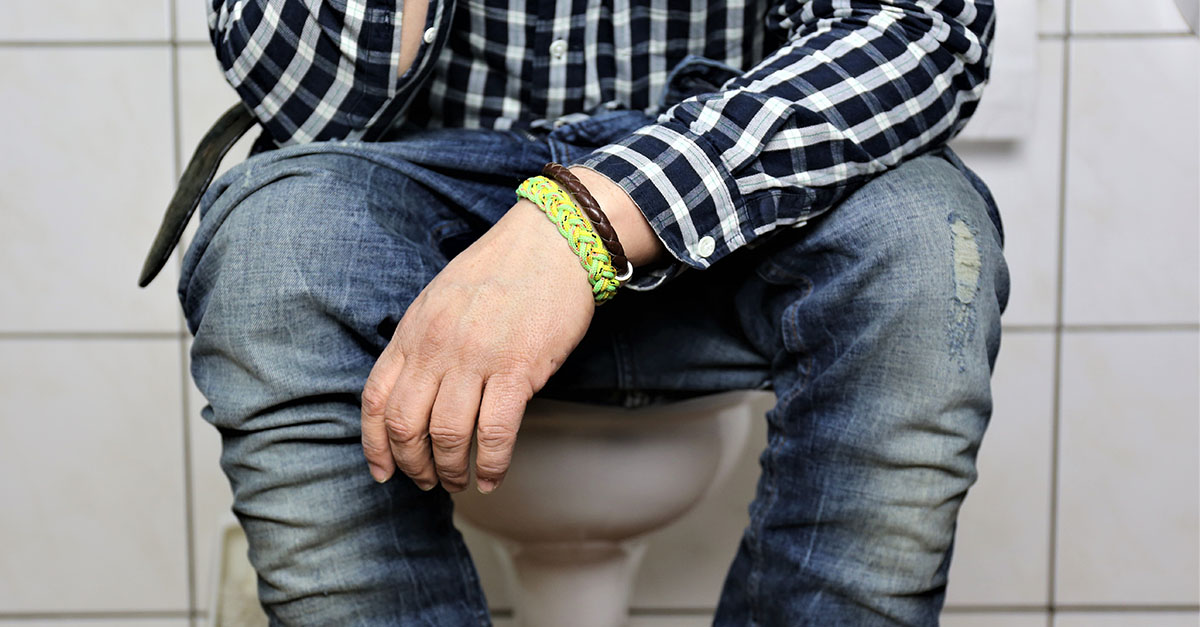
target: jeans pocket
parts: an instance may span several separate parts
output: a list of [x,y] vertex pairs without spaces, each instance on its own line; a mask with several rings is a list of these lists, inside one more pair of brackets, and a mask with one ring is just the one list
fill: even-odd
[[780,286],[812,286],[808,275],[813,269],[805,258],[802,240],[809,235],[808,227],[792,227],[779,230],[772,234],[768,234],[765,240],[754,249],[756,260],[754,264],[754,273],[761,279],[770,284]]
[[452,259],[476,241],[483,234],[460,218],[455,217],[443,221],[435,225],[430,232],[430,242],[447,260]]

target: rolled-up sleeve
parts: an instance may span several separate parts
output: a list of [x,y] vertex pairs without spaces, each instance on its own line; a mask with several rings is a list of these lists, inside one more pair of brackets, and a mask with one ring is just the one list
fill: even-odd
[[[728,80],[718,91],[690,97],[663,112],[656,121],[578,161],[613,180],[630,194],[676,261],[676,267],[706,268],[724,256],[781,227],[800,224],[830,208],[872,176],[950,139],[963,128],[975,109],[987,78],[995,13],[991,0],[879,1],[785,0],[768,13],[767,29],[785,37],[787,43],[743,74]],[[657,272],[630,283],[634,289],[652,289],[674,272]]]
[[386,113],[400,86],[400,0],[209,0],[209,33],[226,78],[277,145],[284,145],[330,139],[359,139],[392,122]]

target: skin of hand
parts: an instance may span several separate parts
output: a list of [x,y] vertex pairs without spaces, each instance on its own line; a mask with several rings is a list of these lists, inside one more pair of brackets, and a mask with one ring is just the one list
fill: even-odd
[[[388,481],[398,469],[427,491],[439,483],[450,493],[468,487],[471,440],[475,439],[477,489],[486,494],[497,488],[507,471],[526,402],[542,387],[582,339],[591,322],[595,307],[586,272],[562,235],[535,204],[522,198],[485,234],[447,264],[410,305],[369,376],[362,393],[362,443],[372,477],[378,482]],[[632,199],[619,186],[595,171],[581,167],[571,167],[607,215],[634,267],[662,258],[666,251]]]

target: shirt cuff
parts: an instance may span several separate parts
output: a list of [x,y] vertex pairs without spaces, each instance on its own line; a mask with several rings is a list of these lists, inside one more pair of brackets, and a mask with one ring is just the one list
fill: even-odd
[[629,194],[675,261],[665,268],[657,267],[645,273],[638,273],[625,285],[635,290],[653,289],[689,268],[704,269],[748,241],[740,227],[748,223],[738,215],[743,211],[743,200],[733,177],[724,166],[715,148],[704,138],[689,131],[686,125],[675,121],[663,121],[643,127],[620,140],[599,148],[574,164],[588,167],[606,176]]

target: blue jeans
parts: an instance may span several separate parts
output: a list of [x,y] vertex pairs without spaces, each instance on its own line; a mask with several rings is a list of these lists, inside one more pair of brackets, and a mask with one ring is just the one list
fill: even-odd
[[[769,439],[749,520],[715,613],[718,625],[935,625],[944,597],[957,512],[976,475],[975,456],[991,412],[989,376],[1000,342],[1000,316],[1009,291],[998,214],[984,187],[950,152],[941,151],[911,160],[869,182],[827,214],[724,259],[707,270],[686,272],[654,292],[624,292],[598,312],[586,337],[541,393],[545,396],[631,406],[730,389],[773,388],[779,401],[767,414]],[[192,375],[209,402],[203,416],[223,435],[222,466],[233,487],[235,512],[247,532],[261,599],[275,625],[461,625],[490,623],[476,571],[451,518],[451,498],[439,488],[424,493],[403,477],[379,486],[368,473],[359,442],[359,395],[365,379],[407,306],[442,267],[513,205],[515,184],[551,160],[568,163],[652,120],[637,112],[609,111],[547,131],[410,130],[384,143],[321,143],[258,154],[225,175],[205,194],[199,231],[186,256],[178,294],[193,334]]]

